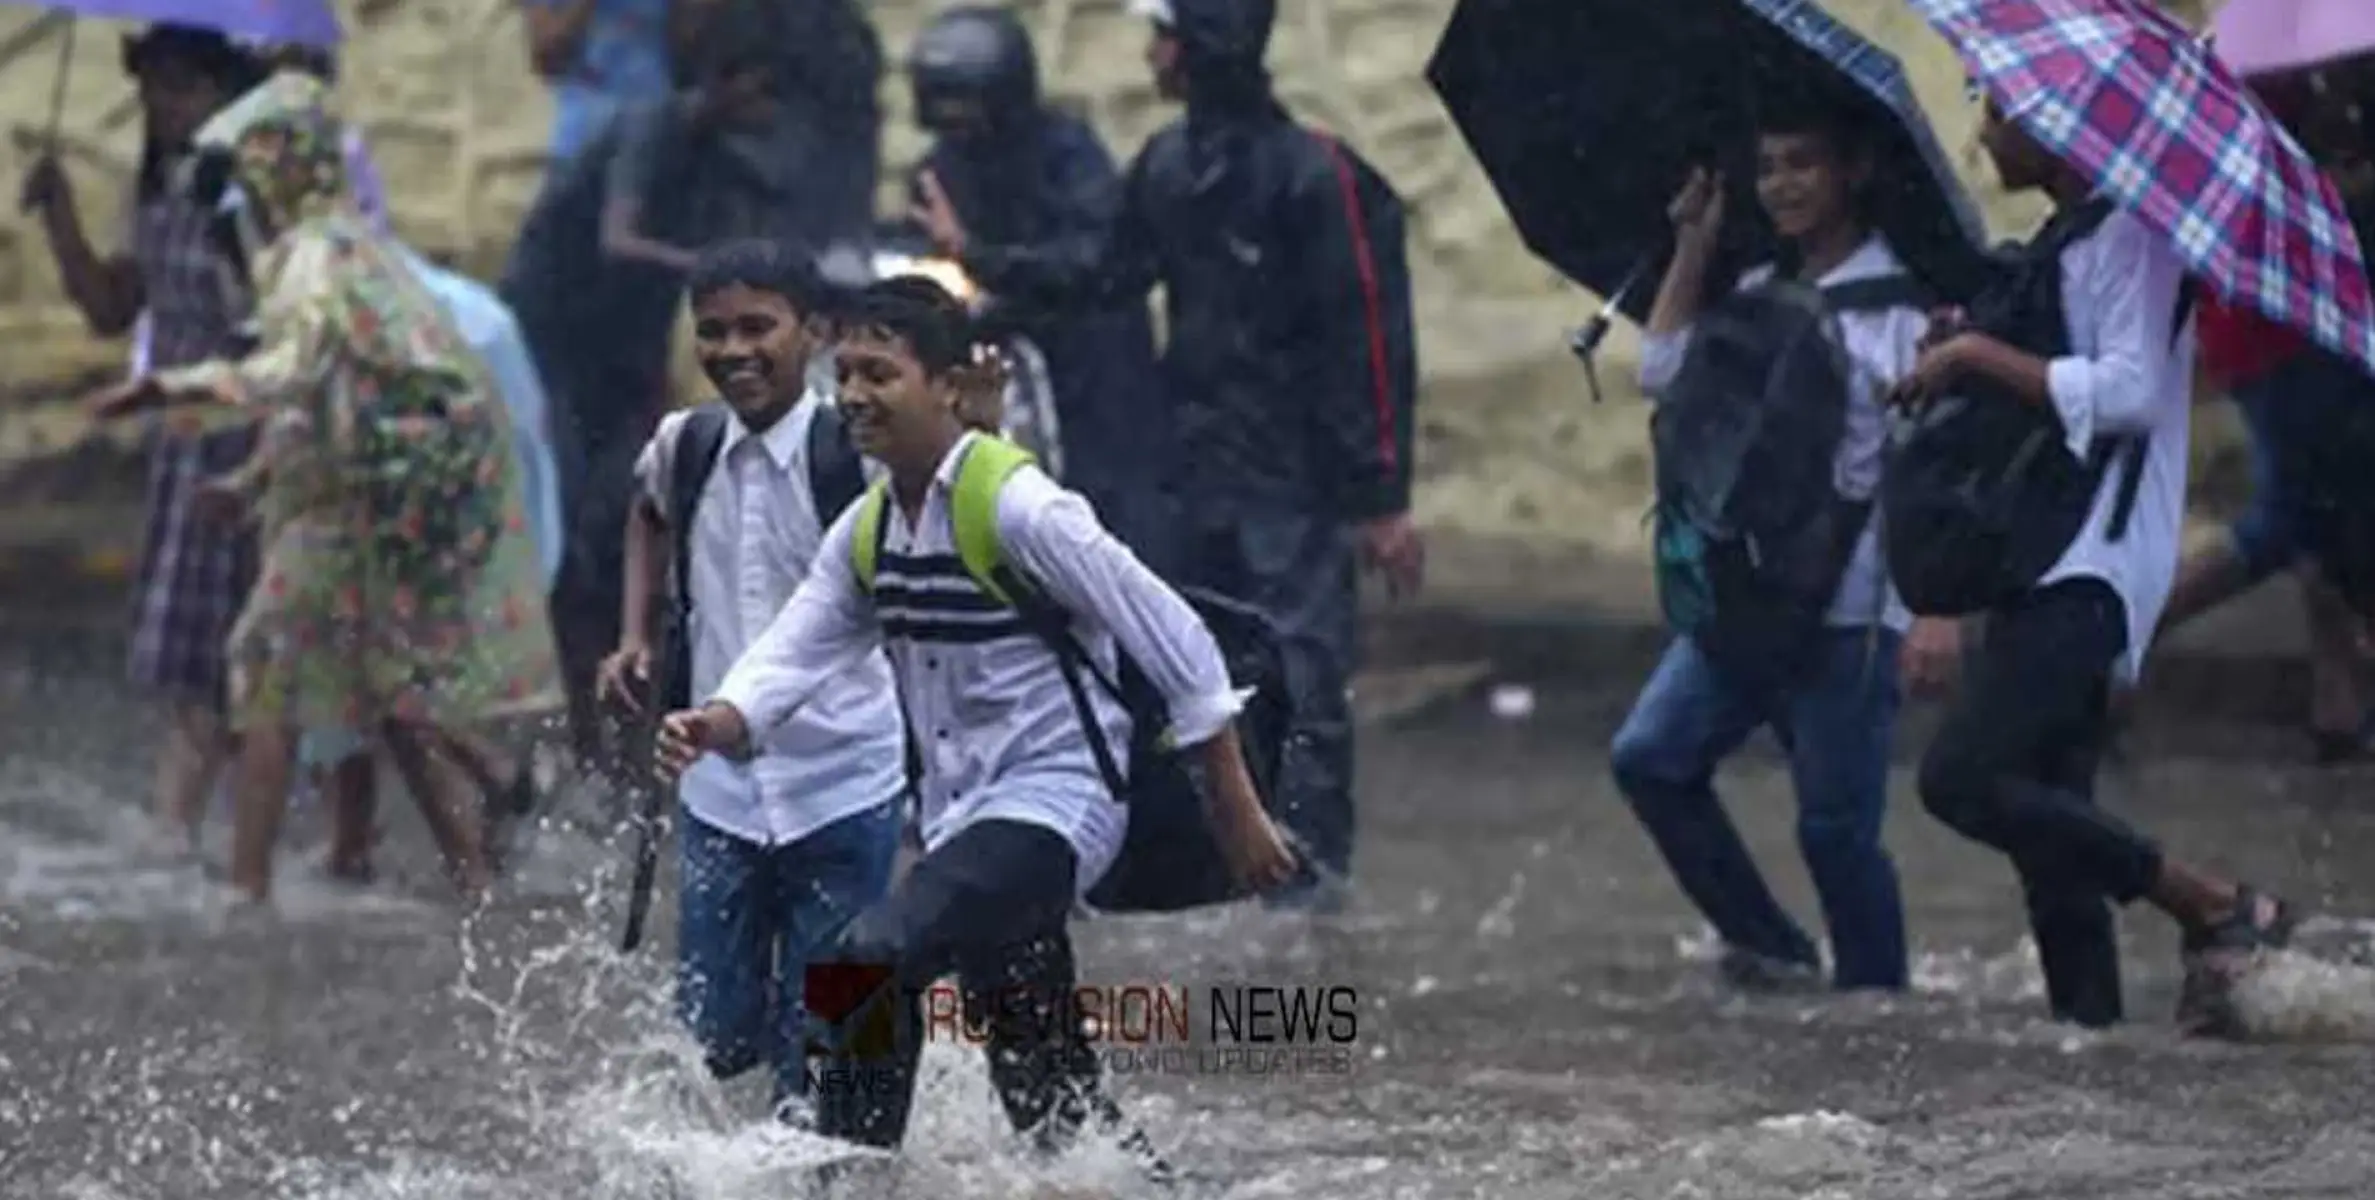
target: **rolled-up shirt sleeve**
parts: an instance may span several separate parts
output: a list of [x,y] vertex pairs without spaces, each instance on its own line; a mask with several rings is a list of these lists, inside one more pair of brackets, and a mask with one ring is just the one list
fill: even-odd
[[2091,240],[2063,259],[2065,308],[2071,314],[2092,314],[2093,337],[2076,339],[2087,344],[2081,351],[2050,361],[2047,372],[2049,396],[2065,427],[2069,448],[2085,456],[2098,432],[2116,434],[2146,432],[2154,426],[2157,409],[2180,383],[2169,379],[2177,361],[2172,327],[2185,271],[2172,248],[2130,216],[2115,214]]
[[666,513],[668,482],[672,474],[674,454],[687,414],[683,411],[666,414],[638,455],[632,467],[638,493],[665,520],[674,520],[673,515]]
[[824,686],[852,670],[881,643],[880,625],[870,599],[861,591],[851,559],[855,520],[863,505],[852,504],[825,535],[812,568],[784,607],[729,670],[712,699],[737,709],[754,739],[782,724]]
[[1232,687],[1222,653],[1210,632],[1187,602],[1100,525],[1089,505],[1075,493],[1010,487],[1001,494],[998,518],[1004,550],[1062,609],[1104,627],[1165,699],[1173,723],[1163,736],[1172,747],[1194,746],[1218,735],[1241,710],[1245,696]]
[[1653,400],[1671,385],[1680,372],[1690,345],[1691,329],[1687,327],[1679,331],[1667,334],[1643,334],[1641,346],[1641,357],[1638,377],[1641,388]]

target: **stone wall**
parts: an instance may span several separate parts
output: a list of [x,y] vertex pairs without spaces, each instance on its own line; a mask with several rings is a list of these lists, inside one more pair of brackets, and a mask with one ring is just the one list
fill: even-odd
[[[1636,527],[1642,462],[1639,412],[1628,404],[1589,409],[1577,370],[1560,348],[1565,326],[1581,315],[1589,300],[1524,250],[1420,72],[1452,4],[1447,0],[1292,0],[1284,5],[1271,59],[1286,103],[1303,119],[1343,133],[1391,176],[1413,206],[1412,256],[1423,301],[1423,353],[1434,388],[1426,415],[1426,507],[1439,522],[1558,531],[1559,536],[1623,537]],[[497,263],[537,185],[549,105],[527,67],[516,0],[399,0],[367,21],[351,20],[343,91],[390,183],[396,223],[409,240],[485,272]],[[1171,113],[1153,93],[1141,58],[1147,31],[1117,0],[1023,0],[1017,5],[1037,33],[1050,92],[1090,115],[1120,153],[1132,150]],[[72,42],[61,135],[93,230],[111,232],[136,147],[136,105],[116,63],[116,29],[87,22]],[[0,217],[0,381],[22,382],[120,356],[120,347],[93,346],[63,308],[40,236],[9,205]],[[2034,214],[1995,189],[1969,147],[1974,118],[1952,56],[1901,0],[1830,0],[1835,12],[1903,57],[1948,148],[1962,155],[1992,222],[2006,229]],[[29,4],[0,4],[0,91],[13,132],[0,154],[0,179],[19,179],[48,107],[66,41],[66,23]],[[887,162],[901,167],[921,148],[896,74],[885,78]],[[893,62],[934,2],[881,0],[871,6]],[[1635,499],[1602,503],[1593,493],[1604,486]]]

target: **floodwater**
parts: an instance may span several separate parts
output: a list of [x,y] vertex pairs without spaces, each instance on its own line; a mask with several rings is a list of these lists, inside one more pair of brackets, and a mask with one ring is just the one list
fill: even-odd
[[[1921,813],[1902,774],[1888,837],[1903,871],[1919,957],[1917,993],[1901,999],[1737,998],[1712,982],[1707,939],[1606,782],[1602,748],[1636,677],[1630,662],[1532,683],[1538,701],[1523,718],[1495,717],[1478,680],[1517,666],[1440,663],[1376,680],[1367,699],[1400,686],[1399,715],[1366,722],[1359,897],[1346,915],[1318,921],[1240,909],[1177,918],[1100,920],[1078,928],[1086,980],[1107,985],[1346,987],[1358,994],[1358,1029],[1348,1050],[1289,1070],[1195,1068],[1180,1054],[1114,1080],[1123,1103],[1189,1177],[1175,1194],[1253,1198],[2056,1198],[2365,1197],[2375,1193],[2375,976],[2348,964],[2375,939],[2375,814],[2363,776],[2300,769],[2280,731],[2154,724],[2108,795],[2194,855],[2316,906],[2324,956],[2268,963],[2251,996],[2270,1043],[2243,1047],[2181,1042],[2166,1030],[2174,993],[2174,935],[2149,913],[2127,918],[2132,1026],[2096,1036],[2046,1024],[2009,871],[1952,838]],[[565,794],[503,896],[469,916],[445,896],[417,822],[390,788],[381,885],[359,892],[316,881],[319,825],[294,821],[276,923],[225,923],[221,893],[196,869],[142,859],[137,838],[152,722],[113,685],[108,634],[19,634],[0,641],[0,1193],[29,1200],[735,1199],[810,1196],[818,1145],[761,1123],[753,1088],[709,1084],[668,1016],[666,903],[657,944],[624,959],[613,948],[626,854],[597,836],[599,798]],[[854,1195],[1145,1195],[1118,1157],[1094,1152],[1035,1168],[1009,1152],[977,1054],[935,1044],[908,1153]],[[1726,773],[1734,807],[1796,912],[1813,911],[1790,841],[1787,783],[1762,751]]]

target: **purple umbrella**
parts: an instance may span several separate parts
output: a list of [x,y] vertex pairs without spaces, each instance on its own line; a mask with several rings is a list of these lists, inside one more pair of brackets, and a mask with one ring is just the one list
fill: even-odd
[[341,27],[328,0],[50,0],[42,6],[84,17],[151,23],[170,23],[216,30],[231,36],[277,43],[293,43],[333,49],[341,40]]
[[2375,50],[2375,0],[2230,0],[2218,13],[2214,25],[2214,51],[2240,75],[2260,75],[2313,66]]

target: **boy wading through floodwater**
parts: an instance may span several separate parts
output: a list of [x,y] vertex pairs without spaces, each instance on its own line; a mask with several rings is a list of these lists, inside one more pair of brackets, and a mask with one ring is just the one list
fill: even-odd
[[[805,385],[824,286],[798,250],[773,241],[734,241],[705,252],[690,278],[696,352],[723,400],[667,416],[636,462],[639,492],[627,526],[621,647],[601,666],[603,696],[636,707],[650,675],[653,584],[668,555],[676,556],[679,596],[663,703],[679,706],[711,693],[809,574],[825,530],[864,485],[859,460],[832,405]],[[705,754],[682,777],[678,1006],[721,1079],[762,1064],[772,1067],[777,1110],[805,1091],[803,973],[814,952],[888,887],[901,816],[903,733],[887,663],[869,652],[844,668],[797,717],[759,736],[743,762]]]
[[[1061,1150],[1092,1122],[1097,1136],[1120,1136],[1120,1115],[1101,1093],[1097,1063],[1071,1004],[1076,975],[1065,923],[1078,898],[1100,879],[1120,849],[1129,812],[1106,788],[1069,692],[1064,664],[1010,603],[969,571],[988,553],[1011,584],[1022,576],[1071,617],[1074,642],[1108,679],[1125,652],[1167,701],[1173,744],[1200,748],[1215,832],[1243,882],[1258,889],[1289,877],[1296,863],[1256,797],[1232,722],[1241,705],[1216,644],[1191,607],[1100,526],[1090,506],[1025,462],[1012,444],[968,430],[958,411],[974,348],[962,308],[936,285],[908,277],[873,285],[856,298],[837,349],[841,401],[861,450],[889,467],[890,479],[834,522],[801,588],[700,709],[673,713],[663,722],[660,755],[676,771],[710,750],[740,756],[878,646],[886,649],[920,757],[919,814],[925,853],[887,899],[856,919],[829,960],[887,974],[896,1008],[895,1050],[872,1062],[844,1054],[827,1070],[818,1105],[820,1131],[869,1145],[895,1147],[905,1132],[923,1031],[915,997],[952,969],[972,1000],[998,998],[989,1025],[990,1072],[1012,1122],[1043,1150]],[[1090,690],[1108,745],[1129,745],[1130,719],[1116,701]],[[1143,1134],[1124,1140],[1151,1159]]]
[[1817,979],[1822,965],[1814,944],[1772,896],[1712,789],[1715,768],[1763,724],[1785,745],[1799,805],[1797,832],[1832,940],[1837,988],[1903,989],[1908,959],[1897,876],[1881,840],[1900,667],[1917,686],[1936,677],[1957,652],[1957,626],[1942,620],[1909,624],[1886,580],[1870,510],[1886,439],[1881,397],[1910,367],[1925,325],[1921,291],[1861,207],[1875,167],[1848,112],[1806,105],[1800,112],[1769,111],[1759,122],[1757,196],[1786,248],[1781,262],[1748,272],[1734,296],[1703,306],[1701,296],[1725,217],[1722,181],[1698,173],[1672,205],[1677,249],[1649,318],[1642,383],[1658,401],[1661,596],[1678,631],[1610,751],[1614,776],[1682,887],[1724,941],[1723,974],[1736,985],[1763,987]]
[[[1974,303],[1971,324],[1941,327],[1899,392],[1922,419],[1888,476],[1889,557],[1897,583],[1915,611],[1986,611],[1986,637],[1964,688],[1920,766],[1924,806],[1956,831],[2007,854],[2020,876],[2054,1016],[2088,1026],[2109,1025],[2123,1017],[2116,930],[2109,904],[2147,900],[2181,924],[2187,985],[2179,1020],[2193,1030],[2240,1033],[2222,997],[2253,950],[2285,944],[2294,916],[2283,903],[2168,858],[2158,845],[2094,804],[2093,791],[2114,672],[2134,679],[2175,575],[2184,502],[2193,342],[2181,262],[2170,245],[2104,197],[1990,103],[1981,138],[2007,189],[2045,191],[2057,209],[2016,270]],[[1976,469],[2029,491],[1990,488],[2018,506],[2007,536],[1987,550],[1946,534],[1962,520]],[[2067,470],[2021,475],[1982,449],[2011,421],[2010,444],[2043,427],[2068,445]],[[2076,532],[2045,544],[2066,515]]]

